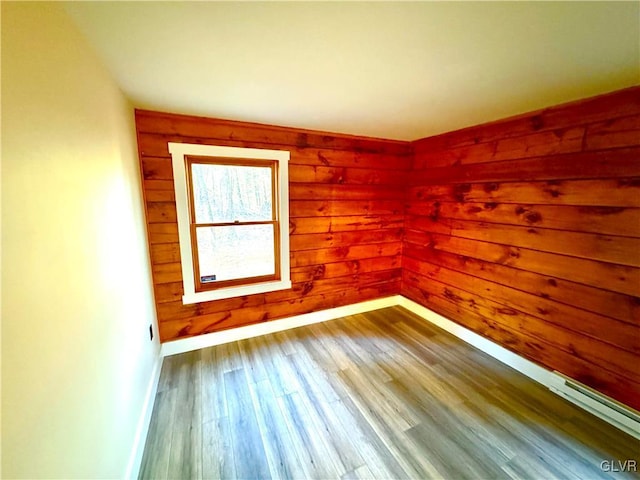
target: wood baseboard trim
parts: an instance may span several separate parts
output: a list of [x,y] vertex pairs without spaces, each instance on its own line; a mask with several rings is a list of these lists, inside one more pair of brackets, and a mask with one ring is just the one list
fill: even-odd
[[139,418],[133,445],[131,451],[124,478],[128,480],[136,480],[139,475],[145,446],[158,387],[163,358],[159,351],[148,385],[142,410]]
[[356,314],[398,305],[400,300],[400,296],[392,296],[309,313],[267,322],[221,331],[169,342],[162,344],[161,355],[164,357],[208,347],[268,334]]

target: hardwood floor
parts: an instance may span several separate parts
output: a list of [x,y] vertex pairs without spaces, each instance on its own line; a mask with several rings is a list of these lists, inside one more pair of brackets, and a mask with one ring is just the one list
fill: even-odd
[[247,479],[280,478],[318,479],[403,478],[491,479],[496,478],[617,478],[637,478],[635,473],[623,472],[618,461],[634,460],[640,464],[640,442],[558,397],[540,385],[399,307],[394,307],[165,358],[139,478],[160,479],[234,478]]

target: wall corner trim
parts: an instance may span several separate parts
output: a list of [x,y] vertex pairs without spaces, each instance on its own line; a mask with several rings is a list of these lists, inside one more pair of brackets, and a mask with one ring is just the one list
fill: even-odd
[[159,351],[149,380],[146,392],[144,402],[140,415],[129,460],[126,469],[124,477],[127,480],[136,480],[139,475],[147,436],[149,429],[160,377],[163,357]]

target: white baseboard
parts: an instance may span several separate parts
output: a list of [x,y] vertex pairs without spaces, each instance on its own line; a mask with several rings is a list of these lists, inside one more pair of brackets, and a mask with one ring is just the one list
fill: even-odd
[[[554,393],[558,395],[634,437],[640,439],[640,423],[632,418],[621,413],[589,397],[571,392],[567,387],[565,383],[567,379],[562,375],[546,369],[471,331],[401,295],[399,305],[468,343],[498,360],[550,389]],[[616,402],[602,394],[597,395],[614,404]]]
[[339,307],[309,313],[286,318],[197,336],[169,342],[162,344],[161,353],[163,357],[245,339],[316,323],[365,312],[398,305],[400,296],[392,296]]
[[143,407],[140,415],[132,448],[130,457],[124,478],[128,480],[136,480],[139,475],[147,436],[149,428],[159,381],[163,357],[159,354],[155,362],[146,391]]

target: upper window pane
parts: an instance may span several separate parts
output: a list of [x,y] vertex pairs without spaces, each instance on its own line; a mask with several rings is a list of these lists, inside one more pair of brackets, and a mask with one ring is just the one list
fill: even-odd
[[268,166],[251,166],[192,163],[191,168],[195,217],[195,223],[231,223],[235,222],[268,221],[273,220],[272,189],[272,168]]

